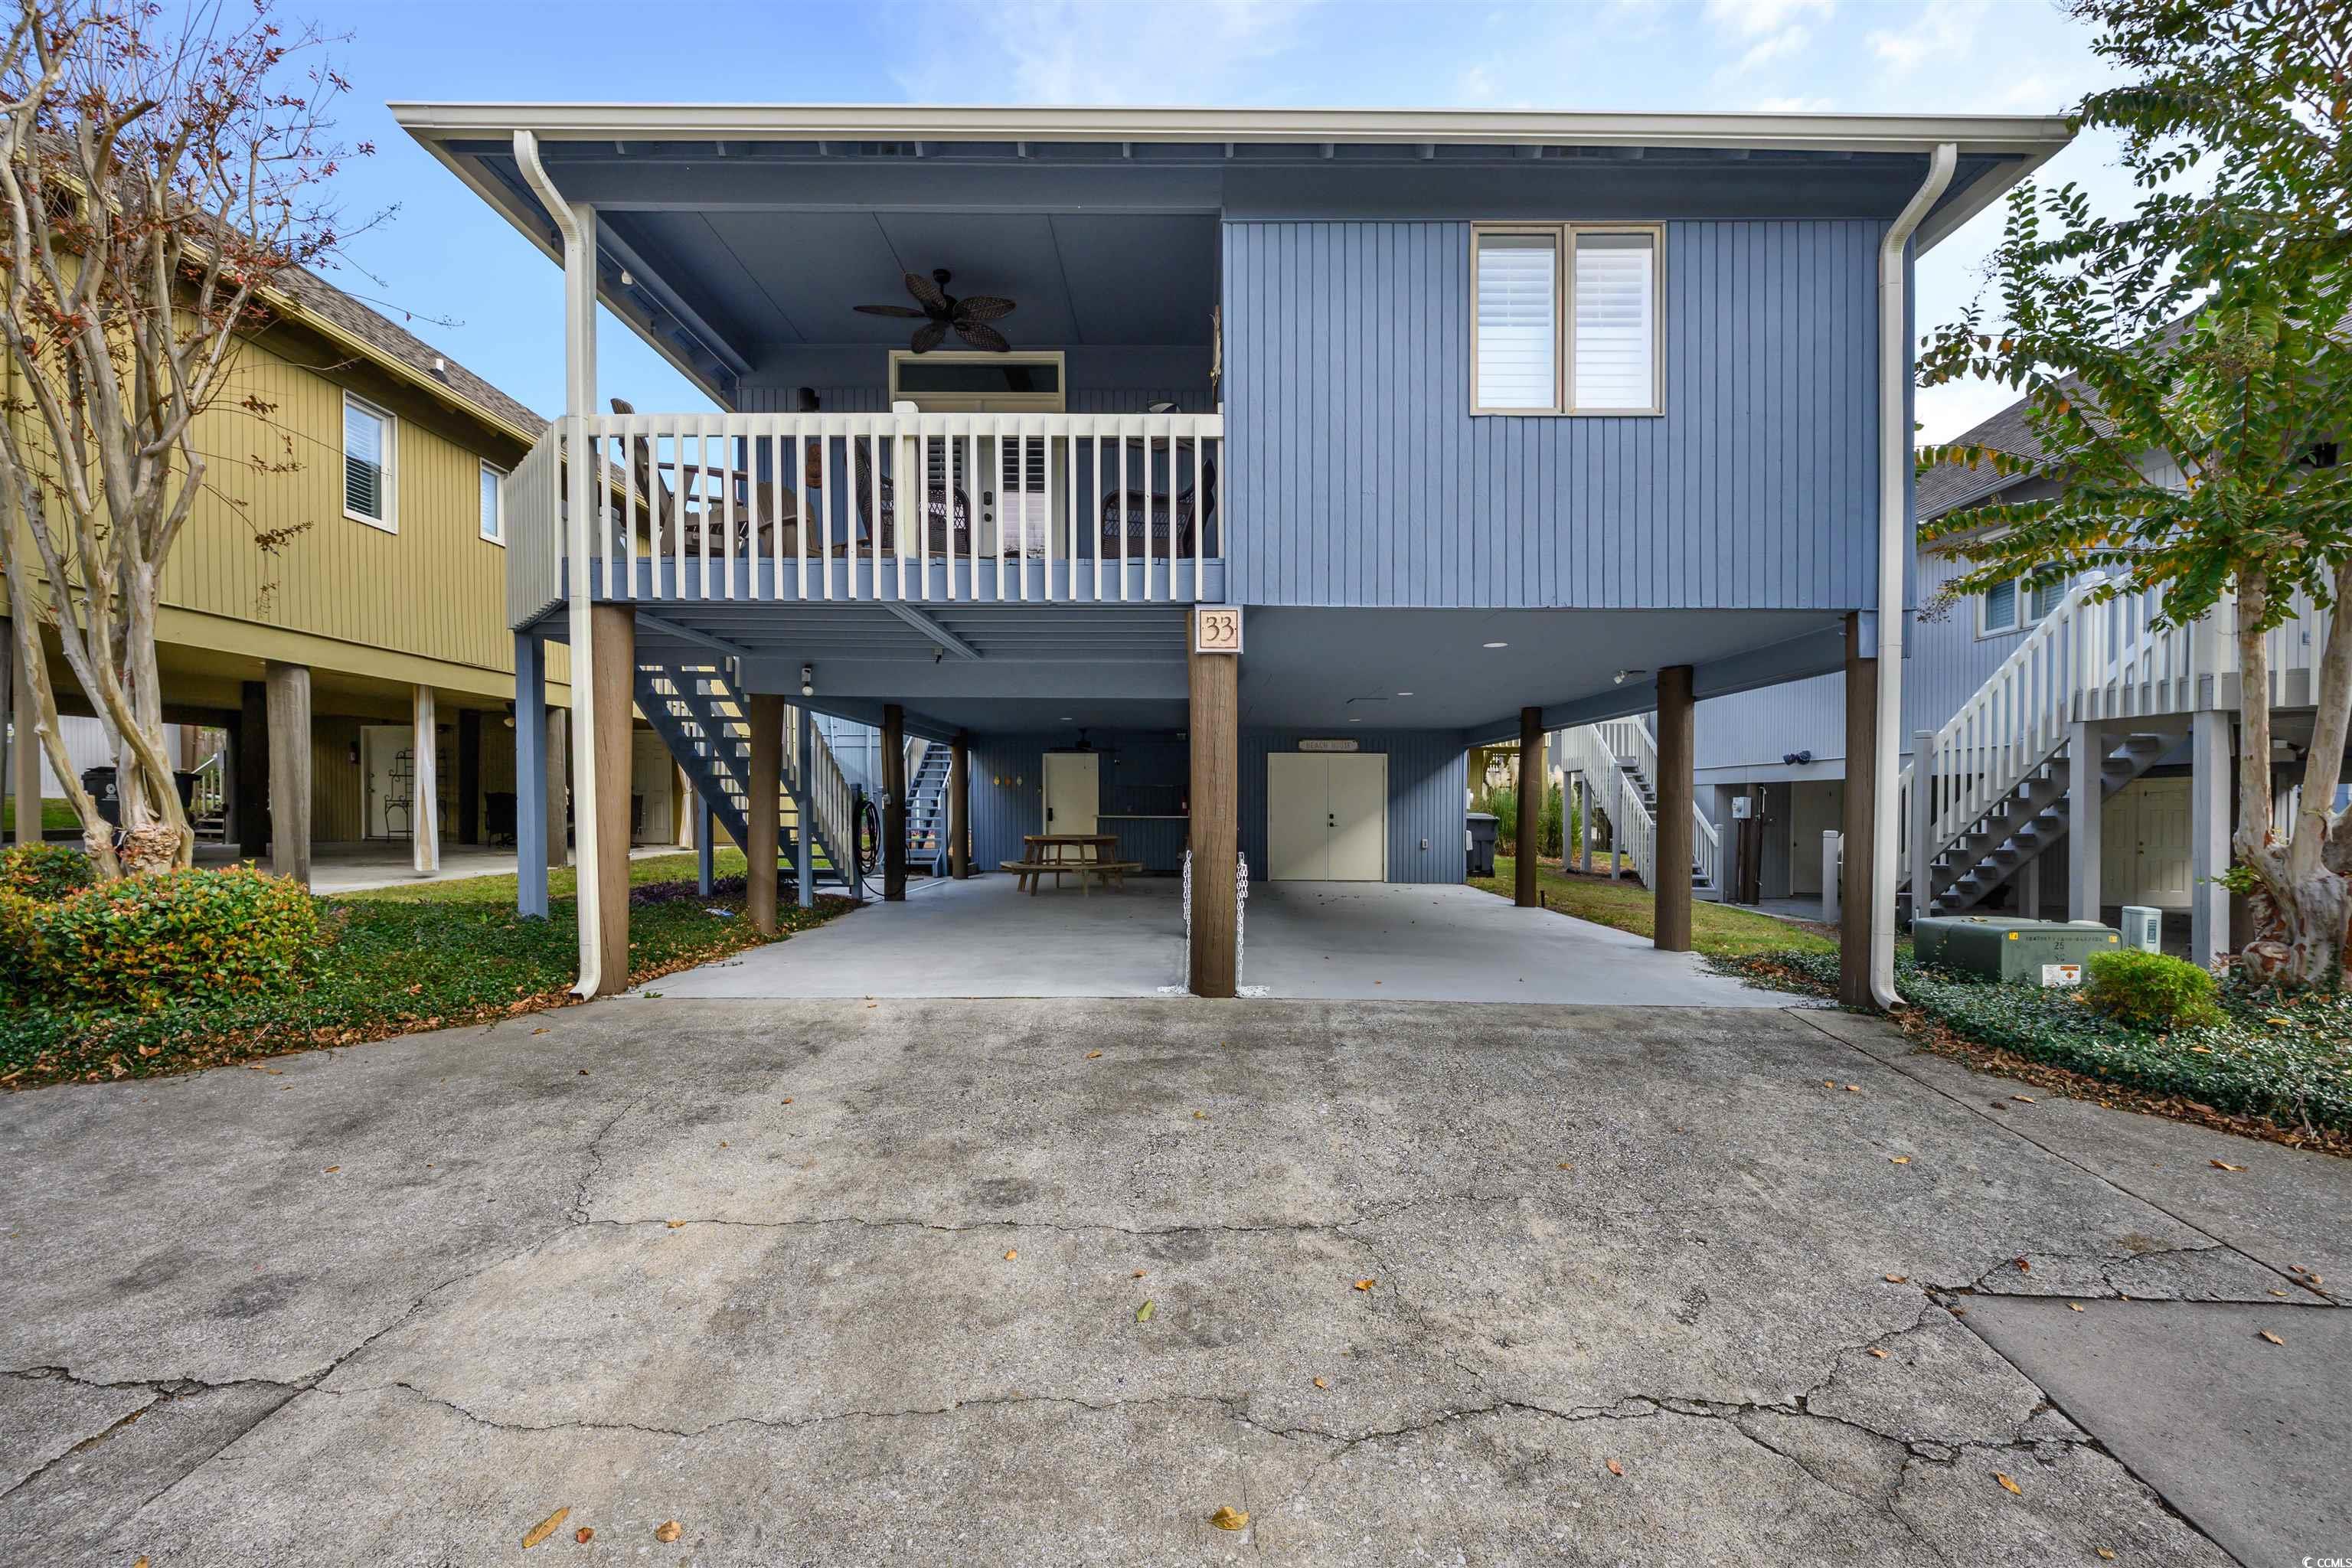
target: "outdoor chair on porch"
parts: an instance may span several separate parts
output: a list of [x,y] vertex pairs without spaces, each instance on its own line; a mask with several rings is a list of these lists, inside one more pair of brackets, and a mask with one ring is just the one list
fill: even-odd
[[1195,553],[1194,510],[1196,489],[1200,496],[1202,532],[1205,538],[1213,538],[1217,489],[1215,463],[1211,460],[1202,462],[1194,481],[1171,500],[1167,493],[1131,489],[1104,496],[1098,553],[1104,558],[1171,559]]
[[[876,478],[866,442],[852,442],[856,473],[855,503],[873,553],[884,557],[898,555],[896,485],[892,476]],[[944,558],[951,552],[958,559],[971,559],[971,503],[963,489],[942,482],[929,483],[923,506],[926,518],[924,554]],[[879,518],[869,515],[878,503]]]
[[[797,556],[800,551],[798,497],[786,490],[778,511],[770,487],[758,483],[752,474],[725,467],[657,461],[653,437],[626,438],[628,463],[639,506],[632,525],[643,527],[649,544],[657,540],[677,553],[727,556],[756,549],[759,555]],[[625,416],[635,413],[629,401],[611,398],[613,413]],[[734,500],[731,538],[723,496],[731,491]],[[686,489],[683,495],[669,482],[673,473]]]

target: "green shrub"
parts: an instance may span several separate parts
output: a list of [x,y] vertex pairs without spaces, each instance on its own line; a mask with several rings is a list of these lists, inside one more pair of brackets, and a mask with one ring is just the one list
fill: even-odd
[[2089,960],[2084,986],[2085,1000],[2093,1006],[2129,1026],[2156,1029],[2199,1026],[2217,1021],[2220,1016],[2213,1001],[2217,985],[2213,975],[2200,965],[2166,954],[2136,950],[2118,950],[2095,954]]
[[126,879],[88,889],[36,912],[36,986],[46,1001],[68,1007],[121,1007],[152,1010],[172,1003],[263,994],[289,988],[320,935],[316,904],[299,884],[242,867],[225,869],[187,869]]
[[25,993],[34,978],[37,939],[37,914],[41,907],[34,900],[5,886],[0,886],[0,1004],[11,1003]]
[[0,889],[38,902],[54,902],[93,884],[95,878],[87,855],[80,848],[68,845],[38,843],[14,846],[0,853]]

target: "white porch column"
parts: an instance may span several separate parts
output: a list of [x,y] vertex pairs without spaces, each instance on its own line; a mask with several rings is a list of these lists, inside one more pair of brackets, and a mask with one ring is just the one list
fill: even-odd
[[2226,872],[2231,863],[2231,803],[2234,753],[2231,715],[2217,709],[2200,709],[2192,715],[2190,751],[2192,771],[2190,822],[2190,961],[2210,966],[2229,950],[2231,893],[2213,879]]
[[418,684],[412,688],[412,752],[414,762],[412,823],[412,868],[420,875],[431,875],[439,869],[439,843],[437,781],[437,729],[436,692],[430,686]]
[[36,712],[30,673],[14,642],[14,623],[0,621],[0,631],[9,635],[5,657],[6,674],[5,682],[9,702],[8,716],[14,726],[14,736],[7,748],[6,787],[13,796],[15,807],[13,838],[18,844],[40,843],[42,837],[42,749],[35,734]]
[[2096,921],[2101,918],[2102,873],[2101,868],[2103,794],[2101,770],[2108,747],[2096,722],[2076,722],[2070,727],[2068,809],[2069,919]]

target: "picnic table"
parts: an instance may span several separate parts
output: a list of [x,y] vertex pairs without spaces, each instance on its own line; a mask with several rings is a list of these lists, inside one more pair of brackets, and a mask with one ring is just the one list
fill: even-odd
[[1125,875],[1142,871],[1141,863],[1111,858],[1118,847],[1117,836],[1098,834],[1024,834],[1024,858],[1000,862],[1003,869],[1016,873],[1016,891],[1024,889],[1034,897],[1045,875],[1054,876],[1058,889],[1064,875],[1077,875],[1084,897],[1094,880],[1123,887]]

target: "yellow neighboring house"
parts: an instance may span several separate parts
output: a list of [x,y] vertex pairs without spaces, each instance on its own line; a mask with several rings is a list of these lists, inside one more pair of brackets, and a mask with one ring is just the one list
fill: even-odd
[[[547,671],[553,712],[548,811],[516,810],[516,644],[505,617],[506,543],[498,482],[547,427],[539,416],[350,295],[304,275],[298,306],[245,341],[231,392],[199,425],[209,489],[168,562],[159,633],[166,721],[177,727],[184,768],[206,859],[230,853],[310,879],[314,847],[323,863],[407,858],[417,873],[439,870],[442,847],[511,844],[518,821],[545,820],[551,863],[562,864],[564,670],[558,649]],[[11,743],[6,772],[18,841],[40,836],[45,763],[37,746]],[[647,770],[646,831],[674,840],[677,816],[667,765]],[[63,716],[91,711],[50,637],[50,672]],[[66,718],[81,766],[91,750],[96,720]],[[21,670],[5,683],[14,713],[27,711]],[[236,405],[250,395],[276,407],[264,418]],[[256,535],[294,531],[267,552]]]

